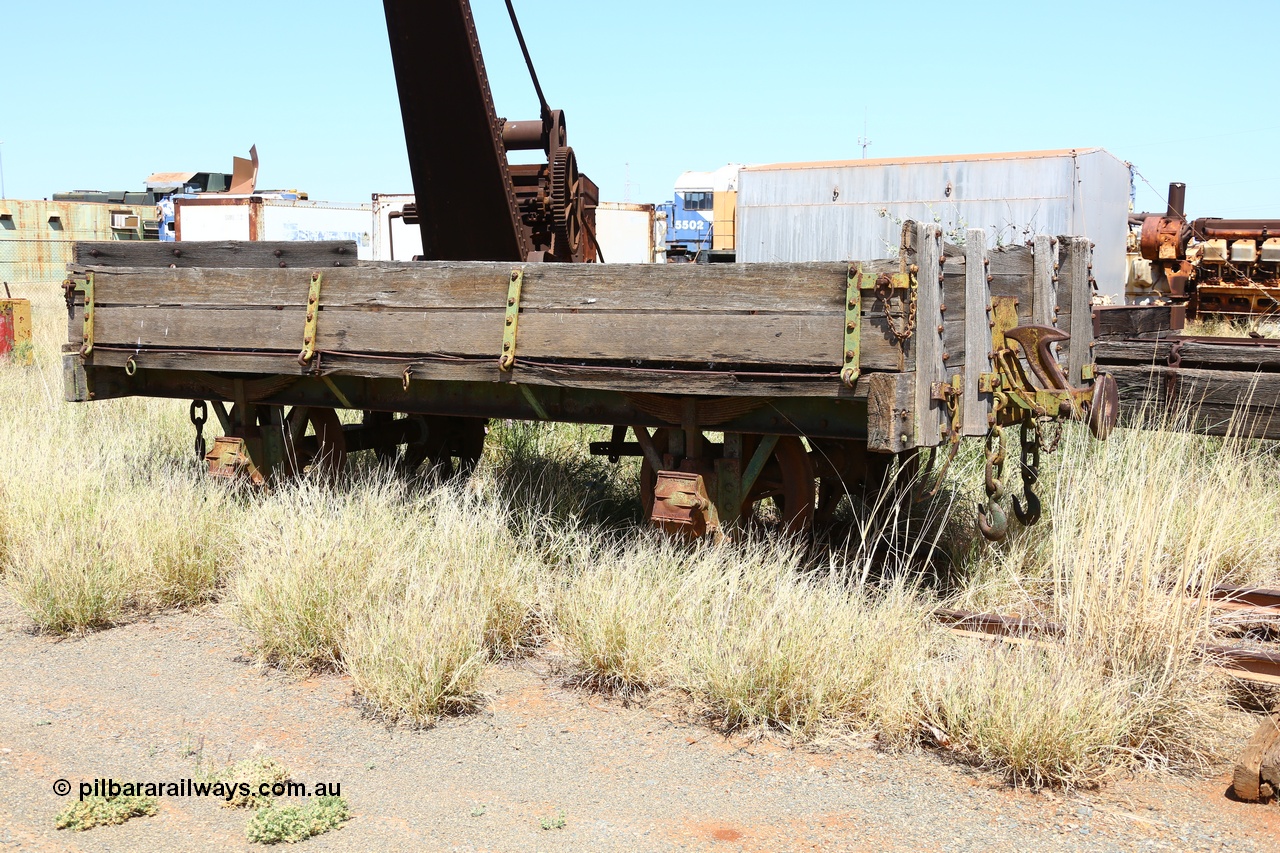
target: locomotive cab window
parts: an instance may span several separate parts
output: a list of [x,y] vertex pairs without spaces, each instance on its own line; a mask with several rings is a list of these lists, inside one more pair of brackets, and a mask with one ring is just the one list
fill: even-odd
[[684,206],[686,210],[713,210],[713,192],[686,192],[684,198]]

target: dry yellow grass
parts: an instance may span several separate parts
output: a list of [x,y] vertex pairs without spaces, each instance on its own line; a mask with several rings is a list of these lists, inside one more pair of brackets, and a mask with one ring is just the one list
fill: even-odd
[[[37,311],[38,363],[32,370],[0,365],[0,431],[10,442],[0,461],[0,580],[37,626],[57,633],[109,626],[151,609],[220,600],[260,660],[287,667],[340,669],[377,713],[417,725],[478,706],[486,667],[554,639],[579,683],[633,696],[661,687],[719,726],[776,728],[801,741],[856,730],[876,733],[885,746],[930,741],[1029,784],[1089,784],[1135,766],[1198,767],[1213,759],[1226,718],[1221,681],[1199,665],[1197,647],[1214,625],[1181,590],[1216,581],[1273,583],[1280,574],[1280,498],[1273,487],[1280,463],[1270,446],[1160,432],[1120,431],[1105,445],[1069,429],[1059,452],[1045,459],[1046,522],[995,547],[974,540],[971,516],[977,478],[973,451],[958,462],[932,520],[889,510],[850,524],[848,542],[819,561],[781,540],[690,548],[636,529],[635,464],[612,465],[585,455],[586,428],[496,424],[485,461],[470,487],[429,488],[397,480],[367,464],[338,486],[304,482],[264,494],[234,491],[202,477],[189,449],[191,431],[181,401],[126,400],[76,406],[61,403],[58,306]],[[1065,640],[1046,648],[1007,648],[952,637],[931,622],[931,610],[949,604],[1041,616],[1064,625]],[[951,564],[922,570],[922,557],[931,551]]]

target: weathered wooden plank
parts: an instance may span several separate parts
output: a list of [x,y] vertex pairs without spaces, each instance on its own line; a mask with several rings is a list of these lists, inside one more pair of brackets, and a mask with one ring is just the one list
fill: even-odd
[[[380,359],[320,354],[319,375],[403,381],[405,370],[409,369],[411,382],[430,381],[473,382],[509,382],[555,387],[651,393],[673,393],[696,395],[782,397],[819,397],[839,399],[866,399],[873,372],[864,375],[851,390],[842,383],[837,374],[787,377],[755,376],[746,372],[657,370],[632,368],[593,368],[581,365],[522,363],[509,375],[498,370],[496,358],[447,361],[424,360],[420,358]],[[315,366],[302,367],[292,353],[253,353],[141,351],[96,349],[88,361],[91,367],[123,368],[131,358],[138,371],[183,371],[192,373],[315,376]]]
[[[848,264],[603,265],[468,263],[433,262],[418,264],[366,264],[350,268],[322,269],[321,303],[325,306],[364,306],[380,308],[471,309],[504,307],[512,269],[524,269],[521,308],[580,312],[609,310],[711,313],[743,312],[808,313],[827,311],[842,316]],[[301,306],[306,302],[312,269],[95,269],[96,301],[103,305],[245,306]],[[898,271],[894,261],[880,260],[862,264],[872,274]]]
[[[943,275],[941,269],[942,239],[940,227],[932,224],[920,225],[916,240],[917,260],[917,322],[914,340],[914,370],[916,377],[914,392],[915,431],[914,442],[916,446],[933,447],[942,441],[941,429],[946,420],[946,408],[932,399],[932,384],[945,381],[947,360],[943,359],[948,343],[938,331],[940,326],[946,329],[943,310]],[[952,329],[959,325],[952,321]]]
[[[186,309],[138,307],[100,307],[96,314],[95,336],[100,346],[188,350],[281,351],[295,358],[302,345],[302,310],[300,306],[287,309]],[[392,346],[392,354],[408,358],[433,353],[463,357],[497,357],[503,321],[499,311],[382,311],[357,314],[356,321],[341,319],[339,309],[323,309],[317,322],[321,350],[340,352],[385,352],[374,347]],[[577,348],[562,346],[563,318],[574,324],[589,324],[603,316],[579,315],[545,315],[521,314],[521,334],[517,349],[517,363],[529,356],[544,360],[564,359],[566,351],[585,361],[592,358]],[[863,363],[866,370],[896,370],[900,360],[895,336],[870,323],[865,330]],[[964,327],[960,320],[946,320],[943,345],[956,354],[949,364],[963,365]],[[766,318],[742,315],[731,320],[757,330],[784,327],[796,317]],[[78,347],[82,341],[83,305],[80,301],[68,317],[68,340]],[[654,350],[645,343],[632,347],[619,338],[610,345],[625,350],[627,362]],[[774,337],[763,351],[783,350],[791,357],[785,339]],[[757,364],[748,354],[735,364]],[[832,362],[821,360],[813,368],[829,368]],[[392,329],[402,329],[407,322],[412,327],[398,336]],[[823,318],[824,329],[832,324]],[[372,326],[375,334],[364,334]],[[206,355],[192,353],[197,360]],[[643,333],[636,340],[647,341]]]
[[[1216,344],[1197,341],[1181,341],[1176,354],[1182,366],[1192,368],[1274,372],[1280,372],[1280,346],[1261,346],[1248,344]],[[1099,340],[1095,347],[1095,357],[1102,370],[1116,364],[1149,364],[1167,366],[1177,339],[1131,341]]]
[[1027,283],[1027,296],[1033,275],[1034,257],[1033,248],[1026,246],[1016,246],[1003,246],[988,250],[987,256],[988,264],[987,270],[990,275],[998,277],[1003,276],[1015,277]]
[[1204,370],[1137,365],[1115,365],[1107,369],[1117,379],[1123,415],[1132,422],[1162,421],[1172,429],[1188,429],[1210,435],[1231,435],[1280,440],[1280,374],[1217,370]]
[[1034,239],[1031,311],[1032,322],[1040,325],[1055,326],[1057,321],[1057,283],[1054,273],[1057,262],[1056,242],[1047,235],[1036,235]]
[[868,389],[867,408],[867,443],[869,451],[899,453],[917,446],[914,433],[914,426],[919,420],[916,413],[918,381],[920,373],[873,373],[859,378],[858,386],[866,385]]
[[[692,324],[650,315],[594,312],[528,312],[520,314],[516,357],[654,362],[731,363],[825,367],[841,364],[843,314],[837,318],[815,315],[721,315],[712,322]],[[123,346],[247,350],[300,350],[303,325],[302,308],[153,308],[100,306],[95,313],[95,342]],[[393,354],[426,352],[460,356],[496,355],[500,348],[504,318],[501,311],[376,311],[333,307],[321,309],[317,323],[317,346],[323,350]],[[862,362],[867,369],[899,370],[900,352],[892,335],[869,324],[863,337]]]
[[356,266],[357,248],[355,241],[253,241],[185,241],[180,243],[152,241],[106,241],[102,242],[77,242],[74,247],[74,264],[78,266],[113,267],[176,267],[181,268],[207,266],[246,268],[314,267]]
[[985,233],[980,229],[968,229],[966,233],[966,297],[964,388],[961,400],[962,422],[962,434],[968,436],[985,435],[989,429],[988,416],[991,406],[991,394],[979,391],[981,374],[991,371],[991,334],[986,306],[992,302],[986,262]]
[[1066,343],[1068,381],[1075,386],[1083,385],[1082,373],[1084,365],[1091,360],[1092,324],[1091,302],[1092,290],[1090,281],[1091,269],[1090,261],[1092,250],[1090,241],[1084,237],[1059,237],[1063,252],[1059,273],[1059,298],[1069,300],[1071,317],[1064,319],[1060,316],[1059,323],[1070,323],[1065,327],[1072,339]]
[[1120,338],[1161,337],[1185,327],[1185,305],[1135,305],[1131,306],[1094,306],[1092,310],[1093,316],[1093,332],[1095,339]]
[[[990,295],[1012,298],[1018,300],[1018,314],[1020,323],[1033,323],[1033,280],[1030,276],[1022,277],[1003,273],[999,275],[991,274],[988,266],[988,288]],[[944,296],[948,318],[964,316],[967,312],[966,296],[967,278],[967,265],[952,262],[947,265],[944,274]],[[985,323],[985,306],[981,306],[983,310]]]

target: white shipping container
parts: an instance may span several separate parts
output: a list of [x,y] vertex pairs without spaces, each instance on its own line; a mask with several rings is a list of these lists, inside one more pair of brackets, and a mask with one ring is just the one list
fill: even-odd
[[991,246],[1021,244],[1036,234],[1086,236],[1095,244],[1093,266],[1099,292],[1123,301],[1126,267],[1126,242],[1132,190],[1131,167],[1102,148],[1048,151],[750,166],[742,170],[738,183],[736,256],[742,262],[867,260],[894,256],[899,242],[901,220],[935,222],[953,235],[967,228],[986,228]]
[[373,260],[373,221],[372,206],[368,204],[349,204],[302,200],[264,198],[260,196],[232,196],[219,194],[192,198],[178,198],[175,202],[176,239],[183,241],[246,240],[285,241],[348,240],[356,242],[358,259]]
[[208,199],[178,199],[175,203],[175,226],[178,240],[213,241],[235,241],[252,239],[250,235],[250,206],[247,198],[231,199]]
[[604,263],[654,263],[664,254],[663,243],[658,231],[654,205],[607,202],[601,202],[595,210],[595,231]]
[[407,261],[422,254],[421,232],[419,226],[406,224],[402,218],[403,208],[414,201],[414,194],[383,194],[375,193],[372,198],[373,220],[373,259],[380,261]]

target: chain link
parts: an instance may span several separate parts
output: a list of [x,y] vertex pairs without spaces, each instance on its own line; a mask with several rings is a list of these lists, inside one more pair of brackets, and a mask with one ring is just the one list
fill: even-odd
[[889,300],[892,296],[894,288],[886,285],[879,291],[886,308],[886,320],[891,332],[899,342],[905,342],[913,335],[916,327],[917,311],[917,289],[914,285],[907,287],[908,295],[905,299],[908,303],[901,330],[895,325],[892,319],[888,317],[887,311]]
[[1015,516],[1025,526],[1033,525],[1040,520],[1042,508],[1040,500],[1033,489],[1039,478],[1040,455],[1043,439],[1039,421],[1034,415],[1028,414],[1021,423],[1020,442],[1021,447],[1020,460],[1020,470],[1023,487],[1023,496],[1026,502],[1025,510],[1016,497],[1012,499]]
[[1007,518],[999,503],[1005,495],[1005,488],[1002,480],[1005,455],[1002,429],[998,423],[993,423],[986,437],[984,452],[985,456],[985,486],[987,498],[985,505],[979,503],[977,514],[977,525],[983,537],[991,541],[1002,541],[1007,535],[1008,529]]
[[1020,462],[1022,479],[1025,487],[1029,487],[1038,481],[1038,473],[1040,462],[1040,452],[1042,444],[1042,436],[1039,422],[1033,417],[1029,415],[1022,421],[1020,436],[1021,451]]
[[208,419],[208,413],[206,401],[201,400],[192,401],[189,411],[189,418],[196,431],[196,435],[194,443],[194,450],[198,461],[203,461],[207,453],[206,441],[203,435],[203,428]]

